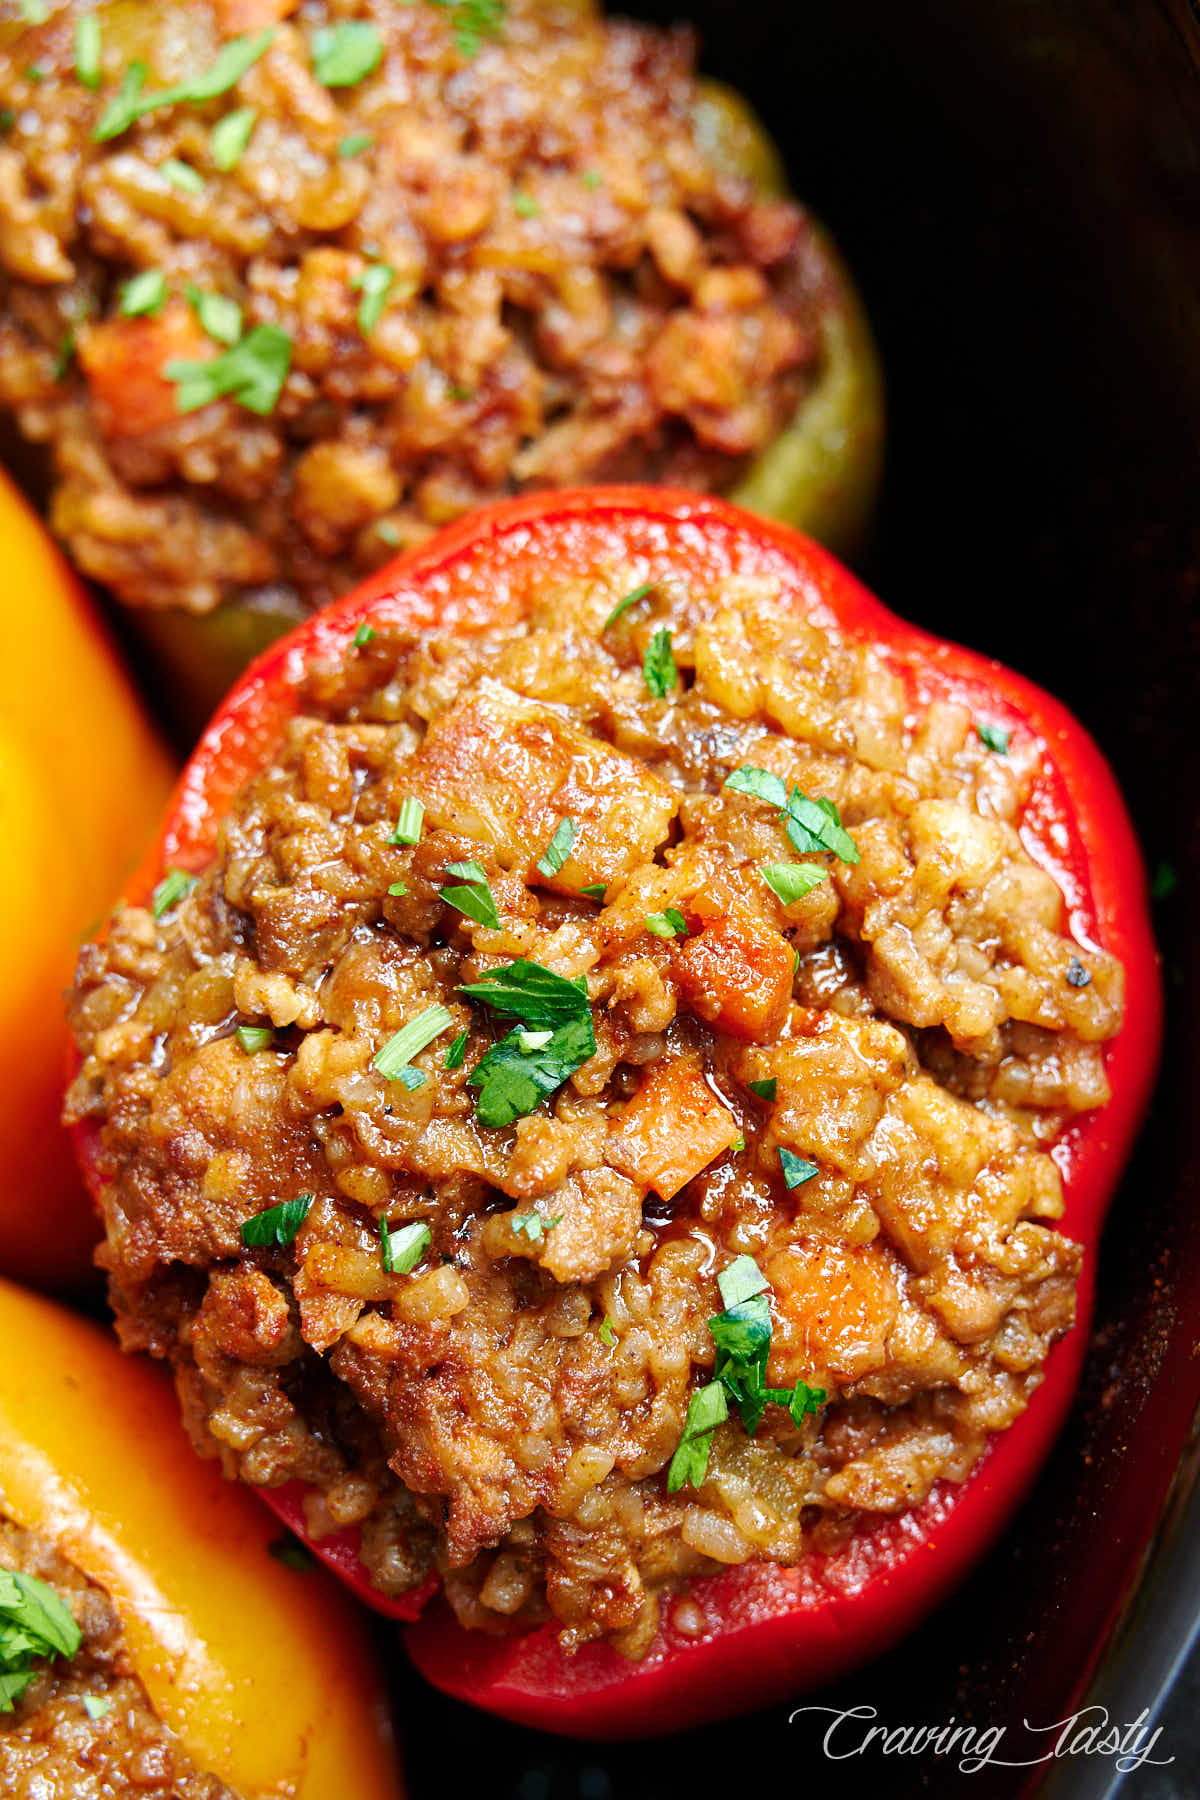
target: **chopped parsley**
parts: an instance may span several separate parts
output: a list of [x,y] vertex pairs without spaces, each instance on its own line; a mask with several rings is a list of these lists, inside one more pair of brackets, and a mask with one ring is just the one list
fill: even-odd
[[65,330],[61,339],[53,370],[53,379],[57,384],[64,379],[74,357],[76,346],[76,335],[74,327],[70,327]]
[[101,81],[101,30],[99,21],[94,13],[83,13],[77,18],[74,41],[74,62],[76,77],[84,86],[93,91],[99,88]]
[[559,873],[569,857],[577,836],[578,828],[576,822],[567,816],[557,826],[543,855],[536,864],[537,870],[545,877],[549,878]]
[[113,1702],[110,1697],[86,1694],[82,1698],[82,1703],[87,1716],[91,1721],[96,1722],[105,1717],[111,1711]]
[[55,1656],[74,1657],[82,1644],[82,1634],[69,1609],[53,1589],[35,1577],[14,1570],[0,1569],[0,1712],[11,1712],[35,1677],[34,1658]]
[[562,1215],[557,1215],[549,1218],[532,1211],[525,1214],[513,1216],[510,1221],[514,1232],[525,1235],[532,1244],[541,1243],[545,1235],[562,1222]]
[[579,893],[583,897],[603,903],[607,889],[607,885],[604,881],[580,887]]
[[233,88],[266,51],[276,34],[272,28],[255,34],[239,36],[226,43],[208,69],[195,76],[166,88],[143,95],[142,90],[147,71],[146,64],[140,61],[132,63],[126,71],[120,89],[103,114],[93,133],[95,141],[104,141],[120,135],[143,115],[160,107],[177,104],[200,104],[218,97]]
[[512,1031],[484,1055],[468,1077],[468,1085],[479,1090],[476,1115],[482,1125],[499,1129],[532,1112],[540,1102],[561,1087],[575,1071],[595,1053],[596,1045],[590,1010],[555,1029],[542,1047],[530,1053],[521,1049],[521,1028]]
[[612,1347],[616,1341],[614,1329],[610,1318],[606,1313],[598,1329],[598,1334],[600,1338],[607,1346]]
[[540,216],[540,208],[535,198],[524,189],[513,189],[512,198],[512,207],[517,216],[524,219],[531,219]]
[[448,1070],[454,1070],[462,1066],[469,1038],[469,1031],[463,1030],[453,1041],[446,1052],[443,1066]]
[[820,1171],[817,1165],[798,1156],[786,1147],[780,1146],[778,1152],[785,1185],[790,1190],[814,1178]]
[[386,1273],[409,1274],[422,1258],[431,1243],[431,1233],[428,1224],[422,1221],[413,1222],[394,1230],[390,1229],[386,1220],[381,1218],[379,1222],[382,1267]]
[[713,1434],[717,1426],[728,1418],[728,1408],[725,1386],[717,1379],[695,1391],[690,1398],[681,1438],[668,1466],[667,1491],[673,1493],[685,1486],[700,1487],[705,1479]]
[[739,1154],[745,1151],[747,1146],[747,1141],[744,1133],[739,1131],[735,1138],[731,1141],[730,1150],[735,1154]]
[[317,80],[327,87],[340,87],[357,85],[379,65],[383,55],[383,40],[376,26],[366,21],[344,20],[315,30],[311,42],[312,64]]
[[554,1028],[567,1021],[589,1013],[586,978],[567,978],[535,962],[520,959],[490,970],[476,982],[462,985],[458,991],[496,1011],[520,1018],[525,1025],[537,1029],[544,1027]]
[[423,826],[424,811],[423,802],[410,796],[403,799],[400,806],[396,825],[386,841],[394,845],[414,845],[419,842]]
[[621,617],[623,613],[649,595],[653,590],[655,583],[648,582],[640,585],[627,594],[619,601],[605,620],[602,630],[607,630]]
[[1073,955],[1070,960],[1066,973],[1066,980],[1073,988],[1083,988],[1090,984],[1092,978],[1091,974],[1079,958]]
[[853,839],[843,826],[836,805],[828,799],[810,799],[794,784],[789,792],[783,780],[772,772],[751,766],[743,766],[731,774],[724,783],[725,788],[765,801],[779,810],[780,820],[796,849],[803,853],[827,851],[848,864],[857,864],[861,858]]
[[245,106],[228,113],[214,125],[210,134],[209,146],[212,159],[217,169],[227,173],[236,166],[247,147],[257,122],[257,108]]
[[284,385],[291,363],[292,339],[275,324],[259,324],[223,354],[207,360],[173,360],[166,365],[165,375],[177,384],[177,410],[186,414],[226,396],[245,408],[264,417],[272,412]]
[[443,7],[449,14],[454,31],[456,47],[465,58],[472,59],[477,55],[485,39],[497,39],[501,36],[506,10],[506,0],[432,0],[433,4]]
[[761,1099],[772,1102],[776,1099],[777,1087],[777,1077],[772,1077],[756,1080],[752,1080],[747,1083],[748,1089]]
[[459,991],[501,1013],[517,1016],[523,1022],[486,1053],[468,1077],[468,1085],[478,1089],[477,1116],[482,1124],[498,1129],[533,1111],[539,1101],[558,1089],[597,1049],[585,978],[566,978],[536,963],[518,960],[490,971],[476,983],[463,985]]
[[774,1389],[765,1383],[772,1331],[767,1281],[752,1258],[742,1254],[718,1276],[718,1286],[725,1310],[707,1321],[715,1347],[714,1380],[692,1394],[682,1436],[668,1470],[668,1492],[688,1485],[699,1488],[706,1476],[713,1430],[728,1417],[730,1402],[737,1409],[748,1436],[754,1436],[768,1403],[785,1407],[797,1426],[806,1414],[819,1412],[827,1393],[799,1380],[792,1388]]
[[802,862],[798,863],[768,863],[761,865],[761,873],[764,881],[784,906],[800,901],[827,879],[828,870],[824,864]]
[[375,529],[381,540],[392,547],[398,547],[401,541],[401,537],[399,529],[393,520],[385,518],[377,522]]
[[229,346],[235,345],[242,333],[242,312],[237,302],[224,295],[205,292],[188,283],[187,298],[205,332],[215,340]]
[[678,674],[672,650],[671,631],[665,627],[661,627],[654,632],[646,649],[643,661],[643,678],[647,689],[654,697],[663,698],[678,686]]
[[688,930],[685,918],[681,911],[674,907],[669,907],[663,912],[644,916],[645,928],[654,936],[665,939],[688,936]]
[[158,920],[175,907],[197,884],[197,877],[177,868],[170,868],[154,889],[152,895],[152,907],[153,917]]
[[999,755],[1007,755],[1011,738],[1010,731],[992,723],[976,720],[976,731],[980,740],[987,749]]
[[340,158],[346,159],[351,158],[371,147],[373,142],[372,136],[369,132],[361,131],[349,134],[340,141],[337,147],[337,153]]
[[265,1026],[240,1025],[236,1029],[235,1034],[238,1044],[248,1056],[270,1046],[273,1042],[274,1032],[273,1027]]
[[[362,648],[371,643],[377,635],[375,629],[367,623],[359,624],[352,640],[353,647]],[[414,840],[399,840],[403,841],[416,841]]]
[[204,181],[199,172],[190,165],[177,158],[172,157],[166,159],[159,167],[159,172],[170,184],[191,195],[200,195],[204,189]]
[[386,264],[370,264],[352,279],[351,286],[362,293],[357,315],[359,326],[364,335],[369,335],[378,323],[383,311],[388,293],[395,279],[395,270]]
[[241,1227],[241,1238],[244,1246],[286,1248],[292,1244],[312,1204],[313,1196],[309,1193],[302,1193],[296,1197],[277,1204],[243,1221]]
[[119,310],[123,316],[155,315],[164,304],[167,293],[167,282],[165,274],[161,269],[147,269],[130,278],[122,287]]
[[389,897],[404,897],[409,891],[407,884],[402,880],[389,884],[387,891]]
[[430,1006],[391,1037],[373,1059],[372,1067],[388,1080],[405,1079],[403,1072],[411,1063],[412,1057],[424,1049],[453,1024],[452,1016],[445,1006],[436,1004]]
[[446,864],[445,874],[456,877],[463,885],[445,885],[439,890],[441,899],[467,917],[489,929],[496,930],[500,929],[500,917],[484,871],[478,861],[469,860]]

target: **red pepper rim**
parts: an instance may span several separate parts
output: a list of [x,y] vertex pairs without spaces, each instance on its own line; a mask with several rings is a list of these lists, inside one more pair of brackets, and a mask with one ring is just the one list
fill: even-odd
[[[825,550],[795,531],[717,499],[644,486],[546,493],[500,503],[463,520],[397,560],[269,648],[231,689],[182,774],[162,835],[125,897],[142,901],[168,866],[198,870],[212,851],[216,822],[236,789],[268,759],[295,707],[308,664],[345,657],[361,625],[474,629],[519,614],[522,587],[550,567],[561,577],[606,559],[650,566],[684,558],[719,577],[731,565],[778,579],[781,601],[850,640],[870,640],[907,677],[915,704],[950,696],[1017,737],[1031,732],[1044,754],[1021,828],[1028,849],[1060,882],[1075,937],[1102,944],[1126,966],[1126,1020],[1105,1054],[1113,1098],[1100,1112],[1075,1121],[1053,1146],[1067,1199],[1062,1226],[1085,1246],[1076,1327],[1053,1350],[1027,1410],[991,1446],[963,1485],[938,1484],[922,1507],[861,1530],[834,1556],[810,1556],[794,1568],[751,1563],[693,1583],[690,1595],[706,1621],[698,1635],[685,1636],[669,1620],[646,1659],[632,1666],[604,1644],[565,1657],[550,1626],[507,1639],[461,1629],[442,1600],[405,1634],[412,1660],[440,1688],[519,1722],[564,1733],[637,1736],[764,1705],[840,1673],[897,1642],[966,1572],[1003,1526],[1035,1475],[1069,1408],[1086,1346],[1099,1227],[1150,1094],[1161,1029],[1161,992],[1141,855],[1116,782],[1094,741],[1060,702],[1005,666],[894,616]],[[309,1544],[370,1605],[396,1619],[412,1620],[436,1582],[392,1602],[369,1588],[352,1531]],[[299,1483],[261,1495],[299,1535],[305,1536]],[[86,1124],[76,1129],[81,1161],[95,1192],[97,1133]]]

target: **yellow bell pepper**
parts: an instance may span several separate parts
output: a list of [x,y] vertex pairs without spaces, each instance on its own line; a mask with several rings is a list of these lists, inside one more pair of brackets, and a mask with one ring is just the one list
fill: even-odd
[[64,1033],[59,996],[68,984],[80,942],[106,910],[146,844],[172,783],[172,766],[139,704],[90,600],[31,511],[6,478],[0,475],[0,543],[4,548],[0,620],[0,938],[5,947],[5,972],[0,987],[0,1163],[6,1178],[0,1197],[0,1271],[41,1285],[66,1286],[85,1277],[98,1231],[60,1117]]
[[279,1524],[252,1496],[197,1459],[181,1427],[170,1382],[150,1364],[122,1354],[107,1333],[83,1319],[0,1280],[0,1512],[45,1539],[112,1598],[135,1673],[160,1720],[174,1733],[198,1769],[215,1775],[245,1800],[399,1800],[403,1790],[379,1678],[355,1609],[322,1571],[290,1568],[268,1553]]

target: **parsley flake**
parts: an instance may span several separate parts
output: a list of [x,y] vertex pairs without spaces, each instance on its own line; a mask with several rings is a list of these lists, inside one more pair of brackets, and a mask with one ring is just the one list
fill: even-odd
[[246,1247],[286,1248],[292,1244],[312,1204],[313,1196],[309,1193],[302,1193],[296,1197],[277,1204],[243,1221],[241,1227],[241,1240]]
[[453,1017],[443,1005],[435,1004],[425,1009],[415,1018],[393,1035],[373,1059],[372,1066],[387,1080],[405,1079],[403,1072],[414,1056],[424,1049],[453,1024]]
[[669,907],[663,912],[644,916],[645,927],[652,935],[664,939],[688,936],[688,930],[685,917],[678,908]]
[[607,884],[603,882],[593,883],[579,889],[579,893],[583,897],[603,903],[607,889]]
[[168,105],[205,103],[231,90],[265,52],[276,34],[272,28],[253,35],[234,38],[224,45],[211,66],[197,75],[167,88],[142,94],[147,69],[144,62],[134,62],[127,69],[119,91],[102,116],[93,133],[95,141],[104,141],[121,134],[146,113]]
[[813,863],[768,863],[761,865],[762,879],[785,907],[801,900],[828,878],[828,870],[825,865]]
[[274,1038],[273,1027],[264,1026],[241,1025],[236,1028],[235,1036],[240,1047],[248,1056],[270,1046]]
[[240,306],[235,301],[224,295],[202,291],[193,284],[188,284],[187,298],[205,332],[215,340],[232,347],[242,334],[242,315]]
[[523,219],[530,219],[537,218],[540,214],[540,208],[535,198],[524,189],[513,189],[512,198],[512,207],[517,216]]
[[257,108],[245,106],[228,113],[214,125],[210,134],[209,147],[212,160],[219,171],[228,172],[236,166],[248,145],[258,119]]
[[496,39],[500,38],[507,8],[504,0],[432,0],[433,4],[443,7],[449,13],[455,36],[455,44],[461,55],[470,60],[477,55],[485,39]]
[[423,826],[424,811],[423,802],[410,796],[403,799],[400,806],[396,825],[385,842],[396,845],[414,845],[419,842]]
[[603,1318],[598,1329],[598,1335],[603,1343],[610,1347],[614,1346],[616,1341],[614,1329],[610,1317],[606,1314]]
[[157,921],[175,907],[197,884],[197,877],[177,868],[170,868],[154,889],[152,895],[152,915]]
[[514,1029],[483,1056],[467,1078],[468,1085],[479,1090],[476,1115],[481,1124],[498,1130],[533,1112],[540,1101],[556,1091],[597,1050],[590,1010],[556,1028],[542,1048],[530,1053],[520,1049],[521,1028]]
[[378,323],[383,311],[388,293],[395,279],[395,270],[390,266],[380,263],[367,266],[352,279],[351,286],[362,293],[357,315],[359,326],[364,335],[369,335]]
[[496,930],[500,928],[500,917],[484,871],[477,861],[470,860],[446,864],[446,874],[459,878],[463,885],[445,885],[439,891],[441,899],[467,917],[489,929]]
[[512,1216],[510,1221],[514,1232],[525,1235],[531,1243],[541,1243],[545,1235],[562,1222],[562,1215],[547,1217],[532,1211],[525,1214]]
[[574,819],[566,816],[557,826],[542,857],[537,860],[536,869],[545,877],[550,878],[559,873],[569,857],[579,830]]
[[814,1178],[820,1172],[817,1165],[798,1156],[786,1147],[780,1146],[778,1152],[785,1185],[790,1190]]
[[389,897],[404,897],[409,891],[407,884],[402,880],[389,884],[387,891]]
[[354,648],[363,648],[372,642],[377,635],[375,629],[367,623],[359,625],[351,641]]
[[643,677],[646,687],[653,697],[663,698],[678,686],[678,673],[672,650],[672,639],[670,629],[661,627],[654,632],[646,649],[643,661]]
[[362,131],[349,134],[340,141],[337,147],[337,153],[340,158],[346,159],[351,158],[372,146],[373,140],[369,132]]
[[326,87],[355,86],[378,67],[383,55],[383,40],[376,26],[366,21],[346,20],[314,30],[311,42],[312,64],[317,79]]
[[94,1722],[98,1721],[106,1716],[111,1711],[113,1702],[110,1697],[85,1694],[82,1698],[82,1703],[87,1717]]
[[668,1466],[667,1491],[673,1493],[685,1486],[700,1487],[705,1479],[713,1434],[717,1426],[728,1418],[728,1409],[725,1388],[719,1380],[709,1383],[694,1392],[690,1398],[681,1438]]
[[777,1087],[777,1077],[770,1077],[757,1080],[752,1080],[747,1083],[748,1089],[760,1098],[772,1102],[776,1099]]
[[496,1011],[520,1018],[526,1026],[535,1028],[553,1027],[589,1012],[586,978],[582,977],[567,978],[535,962],[519,959],[488,971],[477,982],[463,985],[457,990],[471,999],[484,1003]]
[[725,788],[765,801],[779,810],[782,823],[796,849],[805,854],[826,850],[848,864],[858,864],[860,854],[852,838],[842,825],[838,809],[832,801],[824,798],[814,800],[804,795],[796,784],[789,792],[781,778],[772,772],[751,766],[743,766],[731,774],[724,783]]
[[463,1030],[453,1041],[446,1052],[443,1066],[448,1070],[453,1070],[462,1066],[469,1038],[469,1031]]
[[74,41],[74,63],[76,75],[81,84],[93,91],[99,88],[101,81],[101,54],[102,44],[100,23],[94,13],[83,13],[77,18]]
[[648,596],[653,590],[655,583],[647,582],[635,588],[619,600],[604,622],[601,630],[607,630],[630,608]]
[[409,1274],[420,1261],[431,1243],[431,1233],[428,1224],[422,1221],[413,1222],[394,1230],[390,1229],[386,1220],[381,1218],[379,1222],[382,1267],[386,1273]]
[[82,1642],[82,1634],[69,1609],[53,1588],[35,1577],[14,1570],[0,1569],[0,1712],[11,1712],[35,1677],[34,1657],[74,1657]]
[[191,195],[200,195],[204,189],[204,179],[195,168],[177,158],[169,157],[161,164],[158,171],[171,185]]
[[121,289],[120,312],[123,316],[156,315],[166,300],[167,282],[165,274],[161,269],[147,269],[130,278]]
[[260,324],[223,354],[207,360],[173,360],[167,364],[164,373],[177,384],[177,408],[180,413],[192,412],[223,397],[229,397],[248,410],[263,416],[270,414],[278,400],[290,367],[293,340],[279,327],[272,324]]
[[999,755],[1007,755],[1011,738],[1011,732],[995,724],[976,720],[976,731],[980,740],[987,749]]

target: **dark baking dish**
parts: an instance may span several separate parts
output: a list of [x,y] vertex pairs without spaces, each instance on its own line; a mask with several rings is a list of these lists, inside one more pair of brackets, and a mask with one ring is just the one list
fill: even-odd
[[[1161,1085],[1105,1237],[1097,1323],[1080,1400],[1051,1463],[1012,1530],[965,1589],[894,1655],[803,1704],[874,1707],[881,1723],[1007,1725],[1003,1756],[1012,1762],[1047,1756],[1048,1726],[1091,1703],[1125,1724],[1159,1705],[1200,1607],[1200,1517],[1194,1504],[1192,1422],[1200,1396],[1200,1215],[1191,1201],[1200,1172],[1200,1095],[1196,1095],[1200,963],[1183,927],[1197,906],[1196,591],[1200,570],[1194,503],[1200,376],[1200,241],[1193,222],[1200,191],[1200,27],[1185,0],[993,0],[793,6],[715,0],[689,8],[704,34],[706,66],[748,92],[778,137],[806,196],[837,231],[865,289],[890,380],[889,474],[867,579],[899,612],[1019,666],[1075,707],[1117,768],[1158,882],[1170,1025]],[[965,1779],[954,1758],[933,1755],[825,1762],[819,1717],[788,1721],[784,1710],[629,1748],[565,1743],[467,1712],[401,1672],[397,1692],[415,1800],[440,1791],[446,1734],[453,1734],[465,1783],[524,1800],[636,1800],[670,1791],[719,1791],[769,1762],[803,1780],[885,1781],[890,1795],[959,1793]],[[1117,1778],[1111,1758],[1081,1756],[972,1774],[973,1795],[1102,1796]],[[1195,1748],[1180,1737],[1154,1750],[1184,1766]],[[675,7],[636,8],[669,19]]]

